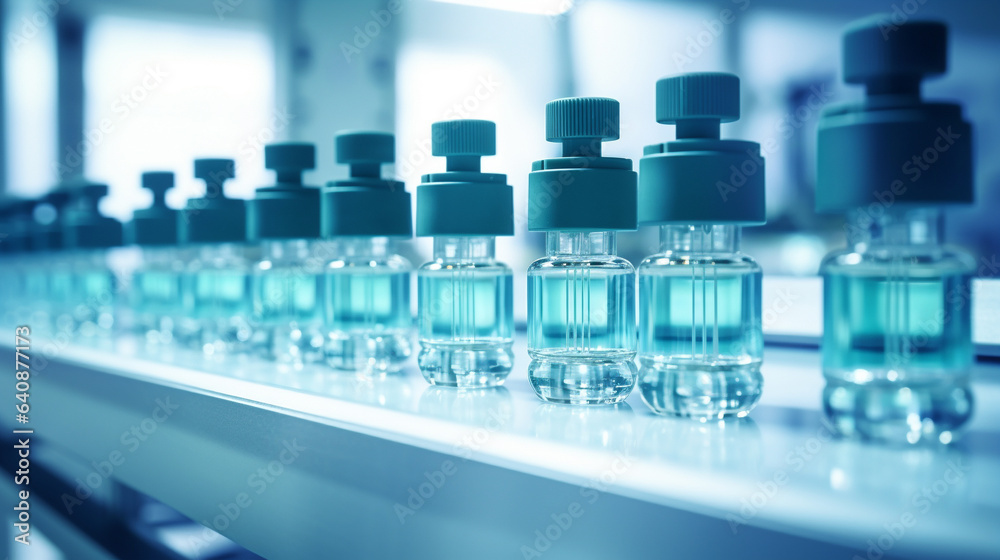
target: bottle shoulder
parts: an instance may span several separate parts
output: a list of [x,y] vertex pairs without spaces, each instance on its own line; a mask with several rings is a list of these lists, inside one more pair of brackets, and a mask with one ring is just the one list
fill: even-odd
[[947,245],[930,245],[928,246],[897,246],[866,248],[845,248],[831,252],[822,261],[820,267],[821,274],[839,271],[853,271],[879,270],[886,267],[906,266],[914,270],[938,271],[949,273],[971,274],[975,271],[976,263],[975,257],[969,252],[959,247]]
[[698,267],[711,266],[719,268],[727,268],[742,271],[746,273],[761,273],[761,267],[751,256],[741,253],[696,254],[666,251],[649,256],[642,261],[638,268],[640,273],[667,267]]
[[613,255],[563,256],[546,256],[533,262],[528,268],[529,273],[555,269],[578,268],[598,269],[610,271],[620,271],[624,273],[634,273],[636,268],[626,259]]
[[478,272],[504,274],[512,274],[512,269],[505,263],[493,260],[486,261],[466,262],[451,262],[441,259],[437,259],[428,262],[419,267],[418,272],[424,273],[425,272],[430,273],[442,271],[463,270],[473,270]]
[[349,256],[343,256],[335,258],[326,262],[324,267],[327,272],[333,272],[354,269],[379,269],[391,272],[403,273],[412,271],[413,267],[409,260],[398,254],[388,254],[390,255],[370,256],[355,255]]

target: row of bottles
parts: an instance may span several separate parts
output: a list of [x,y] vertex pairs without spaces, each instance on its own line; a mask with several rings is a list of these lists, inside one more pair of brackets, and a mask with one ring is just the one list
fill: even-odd
[[[675,126],[675,140],[646,146],[637,174],[630,159],[602,155],[602,143],[619,138],[619,103],[611,98],[562,98],[546,105],[546,137],[562,146],[562,156],[533,162],[528,183],[528,230],[546,232],[546,254],[528,270],[528,380],[541,399],[562,404],[620,403],[637,385],[645,402],[657,413],[705,418],[745,416],[762,392],[761,267],[740,250],[740,229],[765,222],[764,159],[756,142],[720,138],[720,125],[740,118],[738,77],[728,73],[695,73],[662,79],[656,83],[656,121]],[[7,207],[5,219],[14,235],[3,284],[10,320],[24,321],[23,307],[55,331],[88,338],[120,328],[135,332],[150,345],[187,345],[214,356],[251,354],[290,364],[327,362],[332,368],[369,372],[396,371],[411,357],[410,265],[394,247],[413,234],[410,196],[401,182],[382,177],[380,167],[394,161],[394,137],[386,133],[348,132],[336,136],[336,161],[349,167],[349,177],[318,187],[303,184],[302,173],[315,167],[315,148],[302,142],[267,145],[264,162],[277,179],[246,202],[225,197],[222,185],[234,175],[232,159],[196,159],[194,175],[206,182],[206,193],[176,212],[165,205],[174,174],[150,171],[141,177],[154,202],[124,227],[96,210],[107,186],[82,182],[55,191],[43,201],[59,210],[57,225],[31,224],[29,201]],[[939,204],[972,202],[971,130],[958,105],[922,101],[920,79],[946,70],[946,27],[936,22],[906,22],[884,37],[875,18],[851,26],[844,37],[845,79],[868,87],[864,102],[828,108],[820,121],[817,210],[848,214],[850,248],[827,257],[821,271],[825,281],[823,358],[826,413],[842,432],[880,439],[948,441],[971,414],[970,255],[942,246]],[[480,159],[496,153],[495,123],[461,119],[432,125],[433,155],[446,158],[445,171],[424,176],[417,190],[416,235],[434,237],[434,259],[417,270],[418,366],[430,384],[479,388],[502,384],[514,367],[512,270],[495,258],[495,237],[513,235],[513,192],[505,175],[481,171]],[[658,226],[661,248],[637,267],[616,255],[616,232]],[[900,176],[900,165],[931,150],[934,158],[916,182]],[[140,264],[123,268],[108,262],[123,242],[142,248]],[[730,184],[733,169],[743,170],[744,182]],[[128,282],[128,305],[115,305]]]

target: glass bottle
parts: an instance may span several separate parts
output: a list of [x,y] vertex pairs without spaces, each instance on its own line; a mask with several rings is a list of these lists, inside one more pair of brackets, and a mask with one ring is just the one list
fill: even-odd
[[418,190],[417,236],[434,236],[433,259],[418,270],[418,326],[421,349],[418,364],[425,379],[432,384],[462,387],[484,387],[502,384],[513,368],[513,280],[511,268],[495,259],[495,235],[513,235],[513,188],[507,184],[505,175],[481,172],[480,157],[496,154],[496,129],[493,121],[457,120],[432,124],[433,154],[447,157],[447,171],[425,176]]
[[824,287],[823,371],[827,383],[823,396],[824,412],[839,433],[874,440],[904,443],[933,442],[950,443],[972,414],[973,402],[969,379],[974,353],[971,336],[971,281],[975,265],[974,257],[942,243],[942,207],[973,202],[972,131],[958,104],[922,101],[919,84],[924,76],[944,73],[947,65],[947,29],[944,23],[912,20],[895,26],[886,36],[882,19],[869,18],[850,25],[844,35],[844,74],[846,82],[866,85],[864,101],[825,109],[819,126],[816,205],[818,211],[847,214],[848,249],[831,253],[821,265]]
[[196,255],[186,267],[183,298],[187,316],[180,321],[179,329],[184,345],[203,351],[208,356],[220,356],[246,353],[252,336],[250,318],[253,312],[251,272],[254,263],[260,259],[259,248],[247,243],[246,206],[245,201],[226,197],[223,183],[235,176],[235,163],[232,159],[203,158],[194,160],[194,176],[207,182],[204,197],[189,200],[182,212],[179,229],[181,243],[196,250]]
[[247,226],[248,240],[261,246],[261,260],[254,263],[251,273],[253,312],[249,318],[250,348],[255,355],[297,367],[322,360],[324,339],[322,326],[323,294],[321,244],[318,238],[320,232],[319,189],[302,184],[302,172],[315,167],[315,145],[306,143],[278,143],[265,146],[265,166],[276,171],[277,185],[257,189],[256,197],[248,203]]
[[67,185],[72,197],[63,224],[63,236],[67,249],[65,270],[54,274],[51,291],[63,311],[55,317],[56,334],[70,335],[77,342],[92,340],[105,342],[109,341],[113,331],[123,283],[122,278],[111,267],[109,258],[112,251],[121,246],[123,241],[123,228],[121,222],[101,215],[98,209],[99,200],[108,194],[108,185],[79,180]]
[[178,249],[177,212],[166,206],[166,194],[174,185],[174,173],[164,171],[152,171],[142,173],[142,187],[153,193],[153,202],[148,208],[136,211],[131,222],[127,223],[126,234],[129,244],[139,246],[141,253],[141,261],[132,274],[129,295],[130,305],[133,312],[133,329],[136,335],[150,345],[160,346],[172,343],[175,332],[175,323],[184,313],[182,306],[182,274],[186,259],[182,259]]
[[763,381],[760,371],[763,352],[761,312],[761,269],[753,259],[739,252],[740,227],[735,225],[671,225],[660,227],[660,253],[646,258],[639,267],[640,314],[639,333],[640,390],[646,403],[656,412],[702,418],[746,415],[760,397]]
[[396,240],[412,237],[411,201],[403,183],[380,177],[380,166],[395,161],[394,135],[377,132],[341,132],[335,138],[337,162],[350,165],[349,178],[328,183],[322,191],[322,232],[331,256],[324,268],[325,313],[323,319],[325,334],[325,356],[327,364],[336,369],[369,373],[382,373],[398,370],[411,355],[412,315],[410,300],[412,264],[396,252]]
[[601,157],[601,141],[618,139],[619,104],[608,98],[572,98],[553,101],[546,105],[546,138],[563,143],[563,157],[535,162],[529,178],[529,230],[546,232],[547,256],[534,262],[528,269],[528,324],[529,380],[539,397],[547,401],[578,404],[609,404],[623,401],[633,389],[636,378],[635,270],[629,262],[616,255],[616,231],[636,229],[636,177],[629,159]]
[[[640,163],[639,194],[639,222],[660,227],[660,252],[645,259],[639,266],[639,389],[645,403],[656,413],[708,419],[746,416],[760,398],[764,379],[760,371],[763,354],[761,303],[762,270],[752,258],[740,252],[741,227],[765,222],[764,162],[758,143],[720,138],[720,123],[739,119],[739,77],[726,73],[689,73],[657,81],[657,122],[676,125],[676,140],[647,147]],[[743,174],[738,183],[732,178],[735,168]]]

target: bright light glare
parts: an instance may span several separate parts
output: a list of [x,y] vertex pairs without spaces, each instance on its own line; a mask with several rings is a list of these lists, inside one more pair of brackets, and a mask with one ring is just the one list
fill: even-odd
[[152,20],[105,16],[95,19],[87,36],[85,130],[88,176],[110,183],[111,195],[101,210],[118,218],[129,218],[133,209],[147,206],[152,197],[140,189],[140,173],[149,169],[175,171],[177,188],[167,198],[172,207],[181,206],[186,198],[203,193],[203,184],[193,178],[192,160],[197,157],[228,157],[236,160],[236,179],[226,184],[227,194],[246,197],[269,178],[262,161],[262,144],[281,138],[289,127],[290,114],[274,104],[274,54],[266,29],[223,27],[209,23]]
[[437,1],[456,4],[526,13],[552,16],[562,14],[570,10],[573,5],[573,0],[439,0]]

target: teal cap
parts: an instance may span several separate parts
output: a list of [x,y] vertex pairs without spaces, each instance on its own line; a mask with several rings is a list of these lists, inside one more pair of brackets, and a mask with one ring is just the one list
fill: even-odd
[[974,196],[971,125],[963,119],[961,106],[953,103],[924,102],[921,97],[921,81],[927,76],[943,74],[947,68],[947,26],[942,22],[913,20],[898,24],[891,21],[889,15],[876,15],[853,23],[845,30],[843,38],[843,70],[845,82],[866,85],[866,96],[862,102],[831,107],[824,111],[818,126],[816,208],[820,212],[840,213],[872,204],[926,205],[972,203]]
[[128,244],[134,244],[144,246],[152,246],[173,245],[178,243],[177,220],[177,211],[169,208],[166,203],[166,193],[174,187],[174,173],[166,171],[151,171],[142,173],[141,179],[143,188],[149,190],[153,195],[153,202],[148,208],[135,211],[131,222],[126,225],[126,239]]
[[39,201],[41,206],[48,206],[54,214],[50,222],[44,223],[36,222],[35,229],[31,241],[31,249],[39,251],[49,251],[62,249],[64,245],[61,222],[66,208],[71,199],[70,194],[66,191],[59,188],[48,193]]
[[496,155],[496,126],[494,122],[483,120],[456,120],[433,123],[432,128],[432,155],[446,157],[446,172],[424,175],[417,191],[417,236],[508,236],[514,234],[513,213],[513,188],[507,183],[505,174],[481,173],[481,157]]
[[31,239],[34,227],[33,211],[39,201],[28,199],[12,198],[4,200],[0,213],[0,248],[7,253],[18,253],[32,250]]
[[681,224],[726,224],[757,225],[765,222],[765,165],[758,142],[720,139],[720,123],[737,121],[740,117],[740,101],[739,78],[732,73],[706,73],[691,73],[660,79],[656,84],[656,119],[660,124],[676,124],[676,140],[647,146],[639,165],[639,203],[638,218],[641,225]]
[[318,238],[320,231],[319,188],[303,185],[302,174],[306,170],[315,168],[315,146],[310,143],[278,143],[265,145],[265,167],[276,171],[277,185],[257,189],[255,198],[247,202],[246,239],[253,241],[268,239],[305,239]]
[[548,141],[563,143],[563,157],[540,160],[533,163],[529,174],[528,197],[529,204],[528,223],[530,231],[611,231],[636,229],[636,176],[630,159],[605,157],[601,156],[601,142],[619,139],[619,102],[613,99],[594,97],[556,99],[546,104],[546,136]]
[[412,237],[412,221],[411,198],[402,182],[381,177],[381,165],[394,162],[395,158],[394,136],[388,133],[376,132],[340,132],[335,136],[336,162],[349,165],[349,175],[347,179],[328,182],[323,190],[322,199],[322,236],[327,237],[351,236],[376,237]]
[[235,177],[235,163],[233,159],[213,158],[194,159],[194,176],[206,182],[205,196],[198,198],[189,199],[185,208],[181,210],[178,225],[180,242],[185,243],[215,243],[244,242],[247,236],[247,213],[246,204],[243,200],[226,197],[224,190],[225,181]]
[[99,200],[108,195],[109,189],[106,184],[92,182],[82,179],[76,179],[64,184],[63,188],[70,194],[70,200],[62,222],[64,246],[69,249],[97,249],[121,246],[123,242],[123,224],[116,219],[101,215],[98,208]]

